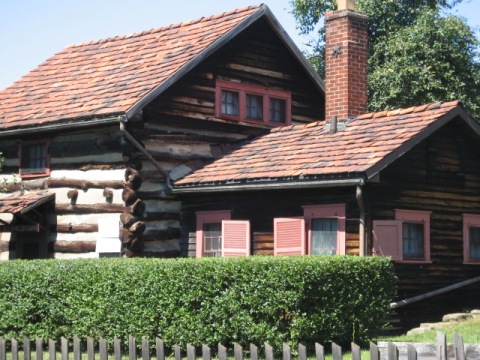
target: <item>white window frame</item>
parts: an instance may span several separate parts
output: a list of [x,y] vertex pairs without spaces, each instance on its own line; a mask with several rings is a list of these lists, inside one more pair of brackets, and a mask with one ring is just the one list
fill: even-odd
[[471,259],[470,252],[470,228],[475,227],[475,228],[480,227],[480,215],[476,214],[462,214],[463,222],[463,264],[472,264],[476,265],[480,264],[480,259]]

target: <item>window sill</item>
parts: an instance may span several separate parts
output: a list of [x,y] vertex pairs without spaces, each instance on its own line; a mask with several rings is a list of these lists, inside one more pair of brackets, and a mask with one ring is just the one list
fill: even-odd
[[401,264],[431,264],[434,263],[430,260],[393,260],[393,262]]
[[480,260],[476,261],[464,261],[463,264],[466,265],[480,265]]

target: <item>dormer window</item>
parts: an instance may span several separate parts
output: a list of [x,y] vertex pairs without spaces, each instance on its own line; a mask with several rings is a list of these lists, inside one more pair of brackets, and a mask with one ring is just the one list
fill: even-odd
[[216,84],[216,116],[220,118],[250,122],[263,123],[276,126],[290,124],[291,118],[291,96],[290,92],[279,90],[274,90],[252,85],[248,85],[218,80]]

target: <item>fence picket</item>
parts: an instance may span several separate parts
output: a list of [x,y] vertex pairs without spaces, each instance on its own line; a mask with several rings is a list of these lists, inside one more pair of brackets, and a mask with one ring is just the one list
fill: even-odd
[[68,360],[68,342],[66,338],[62,337],[61,338],[61,359],[64,360]]
[[73,348],[74,360],[81,360],[81,343],[80,339],[76,336],[74,336],[73,341]]
[[437,357],[440,360],[447,360],[447,343],[446,336],[443,332],[437,331],[436,339],[437,339],[436,345]]
[[25,360],[31,360],[31,355],[30,340],[26,335],[25,337],[24,335],[23,340],[24,359]]
[[456,360],[464,360],[466,359],[464,345],[463,339],[459,334],[455,333],[453,337],[454,337],[454,341],[455,357]]
[[174,359],[177,360],[181,360],[181,349],[179,345],[174,345]]
[[378,346],[372,342],[370,342],[370,360],[380,360],[380,352]]
[[95,354],[94,341],[92,338],[88,337],[87,338],[87,356],[88,360],[95,360]]
[[307,352],[306,347],[302,344],[298,344],[298,356],[299,360],[307,360]]
[[335,343],[332,343],[332,354],[333,360],[341,360],[343,359],[342,350],[340,346]]
[[265,344],[265,359],[268,360],[274,360],[274,354],[272,346],[268,345],[270,344]]
[[258,360],[258,347],[254,344],[250,343],[249,347],[250,351],[250,360]]
[[412,344],[408,344],[407,347],[407,359],[410,360],[417,360],[417,353],[416,349]]
[[56,342],[50,339],[49,338],[48,342],[49,360],[56,360]]
[[99,352],[100,360],[108,360],[107,343],[105,339],[101,337],[99,339]]
[[218,346],[218,359],[221,360],[227,360],[227,349],[223,345],[219,343]]
[[282,349],[283,360],[291,360],[291,348],[287,344],[283,344]]
[[0,337],[0,360],[6,360],[6,345],[5,341],[3,337]]
[[147,339],[144,337],[142,337],[142,360],[150,360],[150,348],[148,339]]
[[316,360],[324,360],[324,349],[323,345],[319,344],[320,343],[315,343],[315,352]]
[[115,336],[114,339],[113,348],[114,354],[113,352],[114,358],[116,360],[122,360],[121,343],[120,339],[119,338]]
[[136,341],[134,337],[133,336],[129,336],[129,359],[132,360],[136,360]]
[[196,351],[195,347],[190,344],[187,344],[187,360],[195,360],[196,358]]
[[211,360],[211,348],[206,345],[202,344],[202,359],[205,360]]
[[360,346],[352,342],[351,344],[352,360],[361,360],[361,351]]
[[240,344],[236,343],[234,343],[234,359],[237,360],[243,360],[243,348]]
[[387,356],[388,360],[398,360],[399,355],[399,351],[396,345],[392,343],[388,343],[388,354]]
[[12,338],[11,342],[12,352],[12,360],[18,360],[18,341],[16,339]]
[[43,349],[42,340],[40,337],[36,337],[35,340],[35,344],[36,360],[43,360]]
[[156,341],[156,354],[157,360],[165,360],[165,348],[164,341],[160,339],[157,336]]

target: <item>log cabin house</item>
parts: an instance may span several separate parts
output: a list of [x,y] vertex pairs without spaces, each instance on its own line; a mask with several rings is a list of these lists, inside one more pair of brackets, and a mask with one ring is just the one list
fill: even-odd
[[[22,238],[33,236],[27,232],[11,231],[13,224],[33,223],[29,219],[7,207],[0,218],[3,224],[0,247],[2,259],[50,257],[59,258],[94,257],[121,253],[130,256],[181,256],[183,249],[180,234],[180,201],[171,191],[171,182],[195,168],[227,152],[240,141],[268,132],[273,127],[313,122],[324,117],[324,84],[266,6],[260,5],[134,34],[70,46],[47,60],[37,68],[0,93],[0,150],[5,158],[1,175],[9,181],[0,197],[23,203],[22,198],[30,193],[47,196],[50,211],[35,223],[42,225],[36,236],[42,239],[41,252],[35,243],[27,251]],[[238,101],[251,104],[249,113],[235,111]]]
[[[376,113],[367,113],[367,17],[351,8],[352,1],[340,2],[340,9],[327,14],[326,84],[319,78],[265,5],[248,7],[210,17],[135,34],[70,46],[0,93],[0,149],[5,157],[3,175],[11,178],[2,197],[0,216],[4,231],[0,241],[1,258],[129,256],[196,256],[338,254],[391,256],[399,277],[399,298],[410,297],[480,276],[480,126],[456,100]],[[37,224],[38,245],[31,241],[33,235],[17,226]],[[430,301],[430,309],[439,308],[452,298]],[[422,309],[404,311],[404,319],[426,312]],[[469,291],[464,300],[478,301],[477,292]],[[456,302],[457,306],[469,306],[470,301]]]

